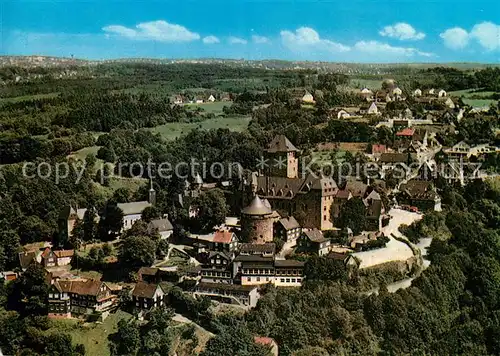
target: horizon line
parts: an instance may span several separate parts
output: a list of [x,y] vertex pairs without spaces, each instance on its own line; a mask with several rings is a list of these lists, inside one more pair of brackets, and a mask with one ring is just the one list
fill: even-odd
[[488,62],[469,62],[465,61],[431,62],[344,62],[304,60],[282,59],[274,59],[270,58],[264,59],[228,58],[212,57],[174,58],[162,57],[121,57],[106,59],[94,59],[75,57],[60,56],[31,54],[32,55],[16,55],[11,54],[7,55],[0,55],[0,58],[16,57],[21,58],[39,57],[72,60],[76,61],[99,62],[119,61],[140,60],[156,60],[160,61],[164,60],[173,61],[215,60],[223,61],[270,62],[301,63],[313,63],[336,64],[376,65],[410,65],[414,64],[427,65],[442,65],[446,64],[450,65],[455,64],[485,65],[500,66],[500,63]]

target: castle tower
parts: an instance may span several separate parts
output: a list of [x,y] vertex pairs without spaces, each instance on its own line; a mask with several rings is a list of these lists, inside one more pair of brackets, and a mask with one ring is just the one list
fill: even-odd
[[243,241],[259,244],[262,244],[273,241],[273,212],[270,207],[266,206],[264,202],[257,196],[255,196],[251,203],[242,210],[241,224]]
[[267,160],[268,168],[265,173],[269,176],[277,176],[291,178],[298,178],[298,160],[295,154],[300,151],[291,143],[285,135],[277,135],[270,143],[265,151],[265,157]]

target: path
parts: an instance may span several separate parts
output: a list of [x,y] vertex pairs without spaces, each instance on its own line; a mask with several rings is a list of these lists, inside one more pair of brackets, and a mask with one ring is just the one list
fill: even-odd
[[386,246],[386,247],[369,251],[353,253],[353,255],[361,260],[359,268],[362,269],[393,261],[405,261],[413,256],[413,250],[406,244],[393,238],[392,235],[405,238],[398,230],[400,225],[404,224],[409,225],[412,223],[421,219],[423,215],[416,213],[414,213],[399,209],[391,209],[389,214],[391,217],[389,224],[380,230],[389,237],[389,241]]
[[196,328],[201,330],[206,333],[212,337],[215,335],[196,323],[184,316],[180,314],[176,313],[175,314],[171,319],[177,322],[187,324],[193,324]]

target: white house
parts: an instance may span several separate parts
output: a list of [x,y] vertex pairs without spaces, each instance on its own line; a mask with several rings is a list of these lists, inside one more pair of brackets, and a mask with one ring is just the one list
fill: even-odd
[[165,293],[159,284],[147,283],[140,281],[136,285],[132,293],[132,296],[135,307],[142,310],[148,310],[154,307],[158,307],[164,304]]
[[348,112],[344,110],[340,110],[337,114],[337,118],[340,119],[345,118],[349,118],[351,116]]
[[162,239],[168,239],[173,233],[173,227],[171,223],[168,219],[164,218],[165,219],[156,219],[151,221],[148,225],[148,232],[151,232],[156,229],[160,235],[161,240]]
[[447,96],[447,92],[444,90],[442,89],[437,92],[438,97],[445,97]]
[[140,202],[122,203],[117,204],[118,208],[120,208],[123,212],[123,226],[122,231],[130,229],[135,222],[140,219],[143,212],[145,208],[153,206],[150,202],[146,201],[138,201]]
[[403,92],[402,91],[399,87],[397,87],[392,90],[392,94],[396,96],[401,96]]
[[207,100],[209,102],[215,102],[216,99],[215,98],[213,95],[210,95]]
[[422,96],[422,90],[420,89],[416,89],[415,91],[414,89],[413,96],[418,97]]
[[312,94],[308,92],[307,91],[303,97],[302,96],[302,100],[304,103],[308,103],[310,104],[315,103],[315,102],[314,98]]

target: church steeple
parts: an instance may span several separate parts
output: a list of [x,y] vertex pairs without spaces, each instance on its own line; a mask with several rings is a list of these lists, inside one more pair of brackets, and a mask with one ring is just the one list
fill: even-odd
[[150,179],[150,183],[149,198],[148,200],[150,204],[155,205],[156,203],[156,193],[153,187],[153,182],[151,178]]

